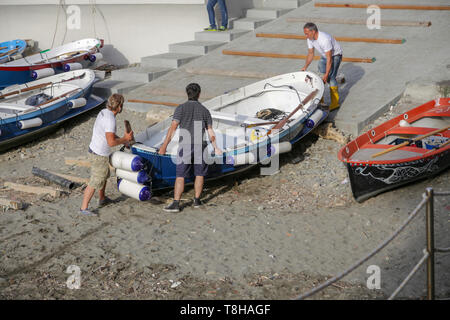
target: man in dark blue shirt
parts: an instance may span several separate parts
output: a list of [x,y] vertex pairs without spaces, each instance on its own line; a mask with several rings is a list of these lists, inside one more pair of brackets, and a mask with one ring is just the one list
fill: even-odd
[[207,146],[205,131],[208,132],[209,138],[217,156],[223,153],[217,146],[216,141],[215,134],[212,128],[212,118],[208,109],[201,104],[198,100],[201,90],[200,86],[194,82],[185,87],[189,100],[177,107],[174,113],[171,126],[164,141],[159,150],[159,155],[164,155],[171,140],[178,127],[180,132],[179,137],[179,143],[177,157],[176,174],[176,178],[173,203],[163,209],[168,212],[180,212],[179,201],[184,190],[185,178],[189,178],[193,171],[195,177],[194,188],[195,193],[194,202],[194,207],[197,208],[201,206],[200,198],[202,191],[205,177],[207,173],[208,166],[205,162],[203,157],[204,151]]

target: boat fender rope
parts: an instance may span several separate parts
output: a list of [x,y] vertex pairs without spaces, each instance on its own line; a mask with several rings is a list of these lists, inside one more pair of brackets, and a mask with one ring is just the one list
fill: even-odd
[[13,112],[15,113],[16,121],[16,126],[19,130],[20,129],[19,125],[18,114],[17,112]]

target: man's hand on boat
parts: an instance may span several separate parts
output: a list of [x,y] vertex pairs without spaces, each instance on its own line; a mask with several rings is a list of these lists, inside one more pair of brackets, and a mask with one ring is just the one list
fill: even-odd
[[215,149],[214,147],[214,152],[216,156],[219,156],[223,154],[223,152],[220,148],[216,147]]
[[158,153],[160,155],[165,155],[166,153],[166,146],[163,145],[159,148]]

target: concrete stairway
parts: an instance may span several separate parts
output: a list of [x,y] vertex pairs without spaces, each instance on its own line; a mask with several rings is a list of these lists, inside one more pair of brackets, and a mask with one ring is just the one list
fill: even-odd
[[271,21],[309,1],[310,0],[266,0],[254,8],[247,10],[246,17],[229,22],[230,30],[219,32],[203,31],[195,33],[195,41],[190,41],[170,44],[168,53],[153,55],[141,58],[140,66],[112,71],[111,79],[100,81],[94,85],[94,93],[103,97],[107,97],[113,93],[118,93],[125,94],[199,57],[204,55],[237,38]]

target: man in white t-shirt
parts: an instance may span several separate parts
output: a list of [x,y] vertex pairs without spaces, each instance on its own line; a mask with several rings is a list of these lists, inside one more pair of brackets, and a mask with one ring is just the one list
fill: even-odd
[[339,43],[330,35],[322,31],[319,31],[317,27],[314,23],[308,22],[303,26],[304,33],[307,37],[308,53],[305,64],[301,71],[305,71],[313,60],[315,48],[321,56],[318,67],[320,73],[324,75],[322,78],[325,83],[329,83],[330,91],[331,103],[329,107],[330,111],[339,107],[339,96],[336,78],[337,74],[342,58],[343,51]]
[[89,147],[89,157],[91,164],[91,178],[85,190],[80,212],[85,215],[94,215],[96,214],[88,209],[89,203],[93,196],[96,190],[99,190],[99,205],[101,206],[111,201],[105,194],[106,183],[110,174],[109,169],[109,157],[111,153],[111,147],[123,144],[133,140],[133,132],[125,133],[124,137],[120,138],[116,135],[116,115],[122,112],[124,97],[119,94],[114,94],[108,99],[107,106],[108,107],[99,112],[94,125],[92,137]]

